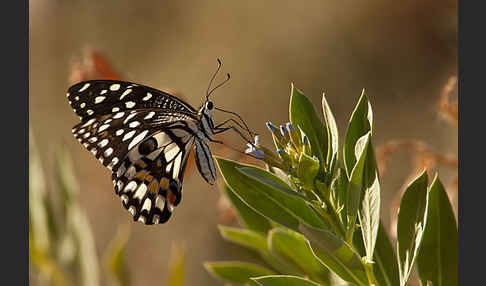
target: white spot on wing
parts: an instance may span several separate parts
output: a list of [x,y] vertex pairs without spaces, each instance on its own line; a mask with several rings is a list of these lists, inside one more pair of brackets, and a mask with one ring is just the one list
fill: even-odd
[[[176,144],[174,143],[166,147],[165,156],[167,162],[170,162],[176,155],[179,151],[180,150]],[[171,148],[168,150],[166,149]]]
[[111,162],[108,166],[109,168],[113,168],[113,166],[115,166],[119,161],[120,160],[116,157],[114,157]]
[[134,191],[137,185],[138,184],[134,181],[132,181],[128,183],[125,187],[123,191],[126,192],[130,192]]
[[135,102],[131,101],[127,102],[125,104],[127,108],[133,108],[135,106]]
[[100,94],[101,95],[105,94],[107,91],[106,89],[105,89],[101,91]]
[[126,117],[126,118],[123,122],[123,124],[125,124],[131,119],[137,115],[136,113],[131,113],[130,115]]
[[125,93],[124,91],[123,93],[120,97],[120,99],[121,101],[124,97],[130,93],[131,93],[132,90],[131,89],[127,89],[126,91],[125,89]]
[[113,148],[109,147],[111,148],[109,148],[104,151],[104,155],[105,157],[109,157],[112,153],[113,152]]
[[[148,132],[148,130],[146,130],[142,132],[133,139],[130,143],[128,147],[128,149],[130,149],[136,145],[143,140],[145,136]],[[128,136],[128,133],[127,134]]]
[[86,105],[84,102],[80,104],[80,107],[81,109],[85,107]]
[[125,135],[122,140],[123,141],[125,141],[131,138],[136,132],[134,129],[133,131],[131,131],[125,134]]
[[91,84],[87,83],[86,84],[85,83],[81,89],[79,89],[79,92],[81,92],[87,89],[90,85]]
[[164,208],[165,200],[163,197],[164,196],[158,195],[155,202],[155,206],[161,210],[161,212]]
[[148,92],[147,91],[147,95],[143,98],[141,99],[144,101],[145,101],[149,100],[152,96],[152,94]]
[[105,100],[105,97],[103,96],[99,96],[95,98],[95,104],[101,103],[101,102]]
[[133,198],[135,198],[141,201],[145,195],[147,191],[147,187],[146,185],[142,183],[138,188],[133,196]]
[[135,216],[136,210],[134,206],[130,206],[128,210],[131,215],[134,216]]
[[114,119],[118,119],[124,116],[124,112],[120,112],[116,113],[113,117]]
[[117,136],[121,136],[119,135],[123,134],[124,130],[122,129],[117,130],[115,133]]
[[129,126],[130,128],[134,128],[140,125],[140,122],[136,121],[134,121],[130,123]]
[[120,109],[118,107],[114,107],[112,110],[112,112],[118,112]]
[[180,152],[178,156],[176,158],[174,162],[174,167],[173,178],[176,179],[178,175],[180,170],[180,166],[182,159],[182,152]]
[[172,162],[168,164],[166,168],[166,172],[169,173],[173,164],[173,162]]
[[153,222],[152,220],[153,224],[158,224],[160,219],[158,215],[154,215],[153,218]]
[[113,84],[110,86],[110,90],[115,91],[116,91],[120,88],[120,84]]
[[96,121],[96,120],[97,119],[93,118],[91,119],[81,126],[84,127],[85,127],[92,124],[92,123]]
[[87,109],[87,114],[90,115],[91,115],[95,112],[93,110],[89,109],[88,111]]
[[108,124],[103,124],[98,130],[98,132],[101,132],[107,129],[107,127],[108,129],[110,125]]
[[152,118],[155,114],[155,112],[151,111],[152,112],[148,112],[150,113],[144,117],[144,119],[148,119]]
[[98,146],[102,148],[106,146],[108,144],[109,140],[107,139],[103,139],[102,141],[98,143]]
[[151,206],[151,200],[148,198],[146,198],[142,207],[142,211],[144,210],[148,210],[146,211],[150,212]]
[[79,100],[79,96],[77,96],[74,98],[77,102]]

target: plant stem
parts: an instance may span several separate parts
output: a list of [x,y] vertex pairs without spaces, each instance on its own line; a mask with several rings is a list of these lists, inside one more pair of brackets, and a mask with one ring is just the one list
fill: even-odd
[[374,274],[373,267],[374,262],[372,261],[370,261],[365,257],[362,258],[362,263],[365,269],[365,270],[369,283],[370,286],[378,286],[378,283],[376,279]]

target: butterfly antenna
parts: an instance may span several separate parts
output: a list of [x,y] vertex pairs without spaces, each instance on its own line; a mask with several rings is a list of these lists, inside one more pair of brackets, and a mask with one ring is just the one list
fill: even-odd
[[210,91],[208,95],[207,93],[207,98],[209,98],[209,97],[212,93],[213,92],[218,88],[220,87],[230,80],[230,75],[228,72],[227,77],[223,82],[219,84]]
[[211,79],[206,92],[206,100],[208,100],[210,93],[210,89],[213,82],[220,69],[222,65],[222,63],[220,59],[219,58],[217,59],[218,65],[217,70],[216,70]]

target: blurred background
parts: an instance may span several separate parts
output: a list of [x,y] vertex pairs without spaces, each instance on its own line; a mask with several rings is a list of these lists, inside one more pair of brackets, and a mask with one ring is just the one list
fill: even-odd
[[[71,135],[71,129],[79,120],[70,107],[65,96],[67,88],[77,79],[98,74],[93,66],[101,63],[111,76],[174,92],[196,107],[202,103],[209,80],[216,67],[216,57],[223,60],[222,72],[217,81],[224,79],[224,73],[231,73],[231,81],[213,94],[215,105],[239,113],[261,137],[262,144],[271,147],[271,137],[265,126],[266,120],[278,125],[287,122],[291,81],[319,107],[323,91],[332,109],[343,137],[348,120],[361,92],[365,88],[373,107],[375,147],[382,164],[382,217],[387,226],[393,221],[394,203],[407,180],[425,165],[439,173],[457,209],[457,127],[454,123],[454,105],[457,100],[457,91],[454,77],[457,73],[457,1],[425,1],[413,0],[398,3],[384,0],[352,1],[214,1],[46,0],[30,0],[30,125],[46,178],[54,177],[55,154],[60,147],[65,145],[72,157],[74,172],[80,185],[78,196],[80,208],[84,209],[93,233],[96,254],[100,256],[121,225],[129,225],[131,234],[126,251],[126,259],[133,285],[166,285],[171,248],[174,242],[184,246],[185,252],[185,285],[212,285],[219,284],[203,269],[202,262],[206,260],[230,260],[250,256],[244,250],[223,241],[216,229],[218,223],[231,224],[235,222],[220,195],[218,186],[208,186],[193,167],[186,172],[183,200],[168,223],[152,227],[133,222],[114,193],[110,173]],[[245,143],[229,132],[224,138],[232,146],[243,149]],[[214,145],[213,153],[236,159],[238,155]],[[56,182],[46,179],[46,190],[52,193]],[[223,121],[225,114],[217,114],[216,121]]]

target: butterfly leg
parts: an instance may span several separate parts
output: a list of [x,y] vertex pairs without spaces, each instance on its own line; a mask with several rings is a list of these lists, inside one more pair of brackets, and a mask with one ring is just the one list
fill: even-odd
[[241,123],[232,118],[226,120],[221,123],[220,123],[213,127],[214,129],[218,129],[223,128],[224,125],[230,122],[231,122],[235,124],[240,128],[244,130],[249,133],[250,137],[253,134],[257,135],[246,127],[242,126]]

